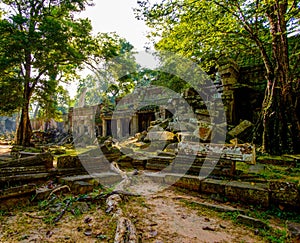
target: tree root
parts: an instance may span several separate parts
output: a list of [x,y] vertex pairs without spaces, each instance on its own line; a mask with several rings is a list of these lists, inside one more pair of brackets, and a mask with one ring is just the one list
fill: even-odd
[[138,241],[137,238],[137,234],[136,229],[133,223],[129,219],[124,217],[120,217],[118,220],[117,227],[114,240],[114,243],[122,243],[126,242],[130,243],[134,243]]
[[127,242],[130,243],[134,243],[138,242],[136,229],[134,225],[130,219],[125,217],[122,210],[119,206],[119,204],[122,200],[122,196],[136,196],[138,195],[125,191],[125,188],[129,186],[131,181],[126,174],[126,172],[123,172],[114,161],[111,165],[112,170],[116,172],[121,176],[123,180],[116,186],[114,191],[110,193],[106,200],[107,208],[105,213],[114,213],[113,217],[117,218],[117,226],[114,241],[114,243],[123,243]]

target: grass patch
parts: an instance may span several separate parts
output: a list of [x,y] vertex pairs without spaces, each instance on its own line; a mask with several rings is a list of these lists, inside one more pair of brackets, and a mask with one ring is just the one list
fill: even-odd
[[300,184],[300,168],[288,166],[284,166],[268,164],[263,164],[264,168],[256,172],[250,170],[250,165],[247,164],[243,162],[236,162],[236,168],[237,170],[242,172],[242,174],[248,174],[256,176],[258,178],[269,180],[283,180],[287,182],[291,182],[293,183]]

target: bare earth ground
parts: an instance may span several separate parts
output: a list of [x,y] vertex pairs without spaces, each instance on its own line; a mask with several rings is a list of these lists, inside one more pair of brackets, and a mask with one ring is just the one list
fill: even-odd
[[187,243],[208,242],[258,242],[263,241],[257,237],[250,231],[245,229],[240,226],[238,227],[231,222],[227,221],[227,222],[215,216],[213,216],[206,210],[200,211],[187,208],[179,201],[183,199],[190,201],[200,201],[199,198],[185,195],[183,196],[179,196],[171,190],[166,190],[158,195],[146,198],[146,202],[151,208],[149,215],[146,220],[146,221],[152,218],[157,223],[156,230],[159,234],[155,240],[149,242],[159,242],[158,239],[162,242]]
[[[164,242],[179,243],[220,242],[265,242],[262,238],[254,234],[254,230],[234,223],[230,220],[222,219],[221,214],[205,209],[187,207],[181,200],[205,202],[207,200],[196,195],[192,196],[170,188],[154,195],[150,195],[142,197],[130,197],[126,202],[122,203],[122,207],[127,217],[131,218],[137,229],[141,242],[147,242],[160,243]],[[113,242],[117,219],[105,213],[105,204],[88,204],[80,202],[75,203],[82,212],[77,215],[67,212],[58,223],[49,222],[52,216],[51,210],[42,210],[36,206],[32,206],[22,209],[15,209],[0,216],[0,242],[92,242]]]
[[5,156],[10,154],[10,150],[12,146],[8,145],[0,145],[0,156]]

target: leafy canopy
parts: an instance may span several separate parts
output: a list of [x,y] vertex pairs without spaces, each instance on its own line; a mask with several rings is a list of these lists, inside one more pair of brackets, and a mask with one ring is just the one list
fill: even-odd
[[138,66],[135,60],[133,46],[127,41],[119,36],[115,33],[99,33],[96,38],[98,48],[96,53],[92,57],[89,63],[89,67],[93,74],[94,75],[89,75],[85,78],[80,80],[77,93],[77,104],[82,103],[81,105],[95,105],[104,102],[114,102],[116,98],[120,98],[132,91],[137,81],[136,73],[138,69]]
[[[235,0],[231,1],[223,0],[167,0],[160,3],[152,4],[148,1],[139,1],[140,6],[136,11],[137,18],[145,21],[147,25],[153,29],[149,36],[155,44],[156,49],[171,51],[188,57],[201,64],[207,70],[217,62],[227,58],[232,58],[241,62],[249,58],[261,59],[261,49],[268,53],[271,62],[272,62],[271,49],[271,45],[274,40],[272,35],[279,34],[279,30],[272,34],[270,28],[270,16],[281,3],[286,7],[283,24],[286,25],[286,35],[290,36],[299,34],[300,0],[289,0],[282,1],[272,0],[268,1],[262,0],[251,1],[245,0]],[[296,52],[292,52],[291,58],[295,56]]]
[[[88,58],[94,47],[91,33],[92,27],[89,19],[77,19],[73,15],[84,10],[86,5],[92,4],[87,0],[47,0],[43,1],[37,0],[23,0],[19,1],[3,0],[1,2],[3,14],[0,23],[0,70],[1,74],[0,83],[0,101],[9,100],[0,106],[2,112],[12,112],[19,108],[27,106],[32,98],[42,104],[46,104],[58,87],[59,81],[66,82],[77,76],[77,71]],[[9,93],[14,94],[8,100]]]

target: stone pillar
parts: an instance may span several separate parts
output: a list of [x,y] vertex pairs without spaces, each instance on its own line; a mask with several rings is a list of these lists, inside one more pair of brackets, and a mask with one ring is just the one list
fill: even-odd
[[77,135],[82,136],[84,133],[84,122],[82,121],[80,121],[78,125],[79,125],[79,134]]
[[138,116],[139,115],[135,114],[132,116],[131,123],[131,128],[130,135],[134,136],[138,131]]
[[122,136],[122,119],[118,118],[117,121],[117,138],[121,138]]
[[166,119],[166,108],[164,106],[160,106],[159,109],[160,109],[159,112],[159,116],[161,117],[156,117],[156,119],[159,118]]
[[103,117],[102,122],[102,135],[103,137],[107,136],[107,122]]
[[223,91],[222,98],[223,101],[226,114],[227,122],[229,124],[234,124],[235,120],[235,113],[234,108],[235,104],[234,95],[234,85],[237,84],[238,80],[239,70],[237,64],[234,63],[229,61],[228,64],[220,66],[218,70],[220,74],[223,87]]

